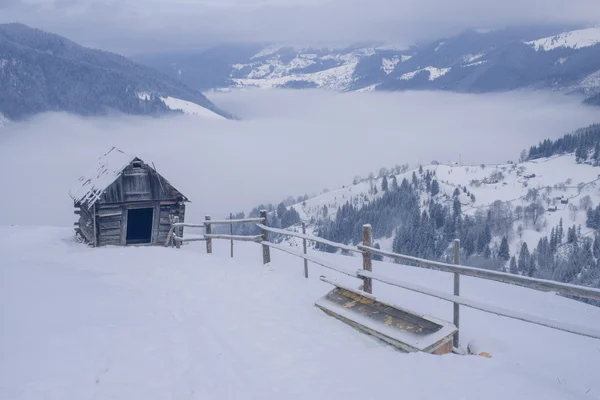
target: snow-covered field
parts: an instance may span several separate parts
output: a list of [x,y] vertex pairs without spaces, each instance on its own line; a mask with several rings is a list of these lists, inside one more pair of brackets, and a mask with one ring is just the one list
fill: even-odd
[[[0,226],[0,230],[0,385],[0,399],[237,399],[241,398],[282,399],[386,398],[517,399],[600,399],[597,367],[600,363],[600,341],[589,339],[467,309],[461,311],[461,346],[473,340],[493,357],[448,355],[402,354],[324,314],[312,304],[332,287],[317,279],[323,274],[357,287],[359,280],[339,277],[312,264],[308,281],[302,277],[302,260],[273,250],[271,264],[263,267],[258,244],[236,244],[234,260],[229,258],[228,242],[215,242],[213,255],[205,255],[202,244],[183,246],[180,250],[159,247],[91,248],[74,242],[70,228]],[[466,297],[593,328],[600,329],[600,309],[550,294],[497,283],[463,278],[461,290]],[[375,283],[373,293],[409,308],[449,320],[451,313],[450,304]],[[450,292],[452,285],[450,274],[376,262],[373,270],[414,282],[427,281],[432,287]],[[321,255],[350,271],[358,269],[361,258]]]

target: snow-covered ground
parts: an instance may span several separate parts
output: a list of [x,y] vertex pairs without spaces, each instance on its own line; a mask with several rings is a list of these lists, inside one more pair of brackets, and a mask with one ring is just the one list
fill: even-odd
[[[600,341],[556,331],[468,309],[461,310],[461,346],[475,340],[492,358],[452,355],[402,354],[324,314],[312,304],[332,287],[318,280],[321,274],[356,287],[360,281],[309,264],[310,279],[303,279],[301,259],[272,250],[272,264],[262,266],[260,246],[251,243],[235,244],[235,258],[229,259],[228,242],[214,242],[214,255],[205,255],[202,244],[183,246],[180,250],[159,247],[93,248],[74,242],[70,228],[4,226],[0,228],[0,372],[0,398],[5,399],[182,399],[237,399],[241,398],[282,399],[448,398],[455,399],[599,399],[600,395],[597,367],[600,363]],[[461,291],[467,297],[566,322],[600,329],[600,309],[550,294],[492,282],[463,278]],[[375,283],[374,294],[403,306],[444,319],[451,319],[451,307],[448,303]],[[375,262],[373,270],[413,282],[426,282],[434,288],[451,292],[451,274]],[[361,266],[360,258],[335,255],[319,255],[353,272]]]
[[[204,107],[192,102],[172,97],[159,97],[165,104],[169,109],[176,111],[180,111],[187,115],[196,115],[205,118],[221,120],[225,120],[226,118]],[[142,93],[138,93],[138,98],[145,100],[149,100],[151,95],[145,92],[140,92]]]
[[171,97],[161,97],[161,100],[172,110],[178,110],[182,111],[185,115],[197,115],[202,117],[225,120],[226,118],[210,110],[195,103]]
[[[582,226],[584,235],[591,232],[585,227],[586,211],[581,207],[580,200],[589,195],[593,206],[600,204],[600,168],[590,165],[577,163],[573,154],[564,155],[518,163],[500,165],[466,166],[440,164],[423,166],[424,173],[428,170],[435,173],[435,178],[440,184],[439,201],[451,203],[456,187],[461,190],[460,199],[464,215],[473,215],[479,210],[484,210],[497,201],[509,203],[513,209],[518,206],[526,206],[531,202],[524,199],[530,189],[538,189],[540,198],[547,197],[542,203],[546,209],[556,205],[556,211],[546,211],[542,219],[546,222],[537,228],[524,222],[516,221],[514,225],[515,230],[521,224],[524,229],[523,237],[514,234],[511,243],[511,254],[515,254],[523,240],[527,242],[530,249],[534,249],[541,236],[549,235],[551,229],[558,225],[562,217],[565,228],[574,224]],[[327,192],[304,202],[293,206],[304,220],[318,219],[323,217],[323,206],[327,207],[328,218],[335,218],[337,209],[348,201],[360,207],[381,196],[381,178],[375,178],[372,184],[377,186],[379,191],[376,195],[370,194],[371,184],[368,180]],[[414,171],[418,174],[418,170],[411,170],[396,176],[399,185],[404,177],[410,181]],[[391,250],[392,239],[378,241],[383,249]],[[491,176],[501,172],[503,177],[493,184]],[[464,187],[475,196],[475,202],[462,191]],[[564,205],[561,200],[569,201]]]
[[431,81],[435,80],[449,72],[452,68],[438,68],[430,66],[421,69],[403,74],[398,78],[401,80],[410,80],[419,74],[426,71],[429,75],[429,80]]
[[558,48],[568,48],[577,49],[596,45],[596,44],[600,43],[600,27],[594,27],[585,29],[577,30],[561,33],[561,34],[528,42],[526,44],[531,45],[537,51],[543,50],[548,51]]

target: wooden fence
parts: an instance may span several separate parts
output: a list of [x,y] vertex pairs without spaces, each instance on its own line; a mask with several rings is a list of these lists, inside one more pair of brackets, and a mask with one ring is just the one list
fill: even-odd
[[[338,243],[314,236],[306,234],[306,224],[302,223],[302,233],[267,226],[267,212],[262,210],[259,218],[214,221],[207,216],[203,224],[186,224],[173,220],[166,246],[172,242],[178,247],[180,243],[201,240],[206,241],[207,254],[212,252],[212,239],[227,239],[231,241],[231,254],[233,258],[233,241],[252,241],[260,244],[262,248],[263,263],[270,263],[270,249],[273,248],[301,258],[304,263],[304,275],[308,279],[308,261],[343,274],[354,277],[363,281],[362,290],[372,295],[372,280],[411,291],[427,295],[453,303],[453,321],[456,328],[460,327],[460,305],[485,312],[592,338],[600,339],[600,331],[506,309],[460,297],[460,275],[517,285],[536,290],[596,300],[600,300],[600,289],[522,276],[460,265],[460,242],[457,238],[453,243],[453,264],[419,258],[381,250],[373,247],[372,232],[371,225],[363,225],[363,243],[355,246]],[[452,273],[454,281],[454,289],[452,295],[422,286],[381,275],[373,271],[373,255],[383,256],[408,265]],[[307,253],[307,244],[309,240],[349,252],[361,253],[363,262],[362,269],[352,273],[341,267]],[[211,224],[236,224],[238,223],[255,223],[262,233],[256,236],[216,235],[211,233]],[[268,238],[268,232],[303,239],[303,251],[301,252],[289,246],[270,242]],[[206,232],[201,238],[184,239],[178,230],[183,227],[205,228]],[[452,339],[454,347],[459,348],[459,330]]]

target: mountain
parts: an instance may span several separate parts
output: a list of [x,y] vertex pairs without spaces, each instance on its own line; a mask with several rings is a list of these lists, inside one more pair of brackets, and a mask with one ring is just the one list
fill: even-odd
[[81,115],[99,115],[114,111],[128,114],[151,115],[179,111],[188,112],[192,103],[196,106],[194,113],[200,113],[208,117],[227,118],[232,116],[219,109],[200,92],[148,67],[135,63],[120,55],[98,50],[88,49],[62,37],[19,24],[1,24],[0,29],[0,113],[9,119],[19,120],[44,111],[65,111]]
[[[288,198],[278,205],[261,205],[250,212],[250,217],[256,217],[260,208],[271,210],[269,226],[299,230],[300,221],[307,221],[307,232],[338,243],[357,244],[362,240],[361,232],[364,224],[372,224],[375,244],[384,250],[418,257],[448,261],[452,259],[451,246],[455,237],[461,240],[463,264],[475,267],[498,270],[564,282],[600,287],[600,194],[597,189],[600,179],[600,125],[595,124],[553,141],[546,140],[522,152],[517,160],[498,165],[461,165],[457,162],[440,163],[434,160],[429,164],[410,170],[408,165],[382,169],[366,178],[356,177],[352,183],[313,197]],[[273,240],[282,240],[293,246],[303,245],[298,239],[274,236]],[[317,244],[316,249],[333,252],[337,249]],[[236,233],[242,234],[259,234],[245,227]]]
[[[218,46],[196,55],[179,56],[168,61],[141,57],[140,61],[145,62],[197,88],[206,89],[218,89],[242,87],[281,88],[319,88],[341,91],[384,90],[445,90],[477,93],[513,90],[523,88],[547,88],[591,96],[600,92],[600,27],[580,29],[569,27],[515,27],[494,31],[470,30],[455,36],[404,49],[378,44],[362,44],[343,48],[273,45]],[[210,79],[199,78],[199,68],[212,70]]]

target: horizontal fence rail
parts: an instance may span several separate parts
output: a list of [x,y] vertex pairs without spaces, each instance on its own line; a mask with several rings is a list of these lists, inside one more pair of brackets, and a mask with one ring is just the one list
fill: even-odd
[[338,248],[345,251],[357,253],[362,253],[362,251],[358,249],[354,246],[347,245],[334,242],[318,237],[314,236],[283,229],[268,227],[262,224],[257,224],[258,227],[267,231],[284,235],[308,240]]
[[427,295],[475,309],[485,312],[539,325],[550,328],[596,339],[600,339],[600,331],[585,327],[578,326],[573,324],[563,323],[553,320],[543,318],[528,314],[517,312],[499,307],[482,303],[476,301],[430,289],[422,286],[386,277],[382,275],[368,271],[360,270],[356,273],[360,277],[368,278],[379,281],[383,283],[419,293]]
[[413,263],[420,267],[448,272],[457,273],[461,275],[479,278],[518,285],[542,291],[551,291],[567,295],[571,295],[591,299],[600,300],[600,289],[591,288],[547,280],[527,277],[523,276],[459,265],[433,261],[380,250],[372,247],[358,245],[357,247],[362,250],[401,261]]
[[257,223],[264,222],[264,218],[247,218],[245,219],[218,220],[207,220],[201,224],[176,223],[173,224],[174,227],[187,227],[204,228],[209,225],[228,225],[242,223]]
[[321,260],[313,256],[302,253],[293,249],[289,246],[277,244],[270,242],[261,242],[262,245],[265,245],[270,247],[304,259],[312,262],[316,264],[335,271],[352,277],[357,278],[356,274],[346,270],[338,266],[334,266],[334,265]]
[[[262,210],[259,218],[253,218],[221,220],[211,220],[209,215],[202,224],[179,223],[176,217],[172,219],[171,228],[167,242],[172,238],[179,248],[180,242],[206,241],[207,253],[212,253],[212,239],[223,239],[231,241],[231,254],[233,258],[233,241],[255,242],[261,245],[264,264],[270,263],[270,248],[304,259],[304,276],[308,277],[308,261],[334,271],[364,281],[361,290],[372,295],[372,280],[454,303],[454,323],[459,329],[459,305],[489,313],[595,339],[600,339],[600,331],[590,328],[536,316],[487,304],[460,296],[460,275],[489,280],[507,284],[513,284],[540,291],[544,291],[596,300],[600,300],[600,289],[593,288],[495,271],[459,265],[460,255],[460,241],[454,240],[454,264],[435,261],[400,254],[382,250],[372,247],[372,229],[370,225],[363,225],[363,243],[355,246],[338,243],[311,235],[306,234],[306,227],[303,223],[303,233],[268,226],[267,212]],[[372,271],[372,262],[373,254],[412,264],[418,267],[454,273],[454,294],[449,294],[422,286],[387,277]],[[307,240],[326,245],[349,252],[362,254],[363,269],[356,272],[351,272],[337,265],[307,254]],[[225,224],[232,226],[237,223],[254,223],[261,230],[261,235],[249,236],[218,234],[212,234],[211,225]],[[269,241],[268,232],[303,239],[303,252],[286,245],[278,244]],[[181,231],[182,227],[199,228],[206,228],[205,234],[200,237],[182,238]],[[454,347],[458,348],[458,330],[454,338]],[[332,282],[322,277],[325,282]]]

